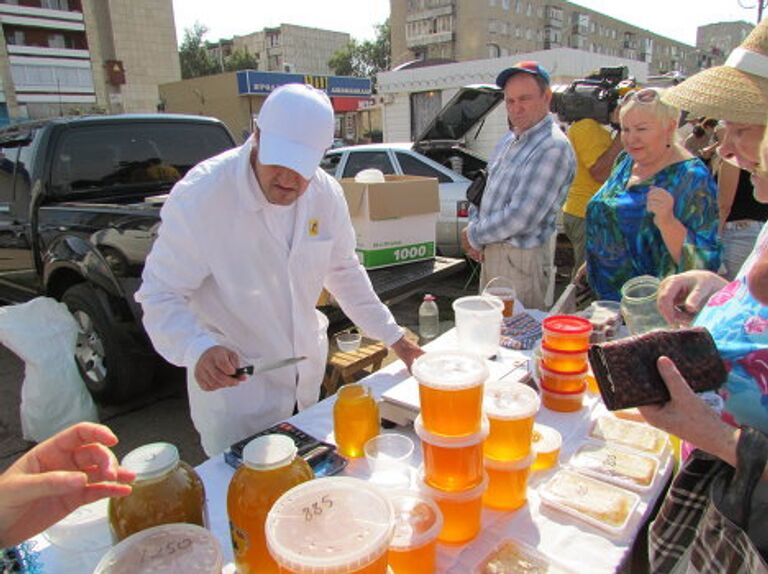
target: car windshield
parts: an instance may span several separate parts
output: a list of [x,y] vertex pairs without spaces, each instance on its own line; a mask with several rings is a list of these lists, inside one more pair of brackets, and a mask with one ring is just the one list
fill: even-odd
[[82,126],[65,132],[57,145],[51,183],[55,189],[65,192],[89,191],[95,188],[128,186],[151,183],[160,187],[166,187],[184,176],[188,170],[201,161],[232,147],[233,143],[225,130],[215,124],[169,122],[163,123],[148,122],[119,125]]

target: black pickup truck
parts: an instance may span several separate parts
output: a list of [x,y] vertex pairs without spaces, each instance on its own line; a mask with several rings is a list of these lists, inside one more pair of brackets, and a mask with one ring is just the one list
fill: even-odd
[[81,327],[75,358],[89,391],[101,401],[116,402],[147,389],[158,360],[139,321],[141,312],[133,297],[139,285],[143,265],[157,232],[162,197],[195,164],[236,145],[231,135],[222,123],[211,118],[157,114],[62,118],[23,124],[0,130],[0,300],[10,303],[23,302],[43,294],[67,303]]

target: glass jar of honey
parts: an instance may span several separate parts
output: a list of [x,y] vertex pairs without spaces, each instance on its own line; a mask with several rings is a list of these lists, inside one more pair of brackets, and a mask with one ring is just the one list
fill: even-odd
[[177,523],[190,523],[205,527],[206,519],[205,492],[203,482],[191,466],[181,460],[177,449],[173,444],[159,442],[142,446],[128,453],[121,462],[122,466],[136,473],[132,492],[128,497],[110,499],[109,508],[109,520],[113,538],[118,542],[137,532],[162,524]]
[[262,574],[278,574],[279,568],[267,550],[265,531],[266,517],[274,502],[284,493],[294,486],[314,478],[314,473],[306,461],[297,455],[297,448],[292,439],[283,435],[273,434],[255,438],[246,445],[243,452],[243,464],[235,473],[230,483],[227,498],[227,508],[236,567],[239,574],[245,574],[258,572]]
[[340,452],[345,456],[352,458],[358,458],[364,456],[364,445],[371,438],[379,434],[380,427],[379,408],[369,387],[361,384],[349,384],[339,388],[333,410],[335,441]]

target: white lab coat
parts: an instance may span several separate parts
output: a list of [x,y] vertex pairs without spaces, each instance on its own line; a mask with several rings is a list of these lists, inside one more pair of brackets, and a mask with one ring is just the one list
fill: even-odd
[[[354,252],[355,238],[340,185],[319,168],[305,193],[298,199],[292,245],[289,250],[265,225],[264,207],[268,205],[249,163],[252,139],[243,145],[200,164],[177,183],[162,209],[159,234],[145,265],[142,285],[135,298],[143,306],[143,323],[157,351],[170,362],[187,368],[191,415],[209,457],[243,438],[290,416],[296,403],[301,410],[317,401],[327,355],[325,324],[319,320],[315,306],[323,285],[335,296],[345,313],[369,335],[391,345],[403,335],[388,309],[380,302]],[[306,355],[307,361],[252,377],[236,386],[210,392],[202,391],[194,378],[194,368],[203,351],[219,343],[239,353],[242,365],[258,360]]]

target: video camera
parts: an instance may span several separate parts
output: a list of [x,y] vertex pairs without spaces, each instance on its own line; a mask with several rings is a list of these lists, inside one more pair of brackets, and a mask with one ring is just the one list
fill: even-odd
[[620,98],[619,84],[635,82],[628,79],[628,69],[625,65],[615,67],[602,67],[596,72],[583,79],[574,80],[569,86],[553,86],[553,95],[550,106],[550,110],[558,115],[561,122],[569,123],[587,118],[593,119],[603,124],[609,124],[611,114],[617,105]]

